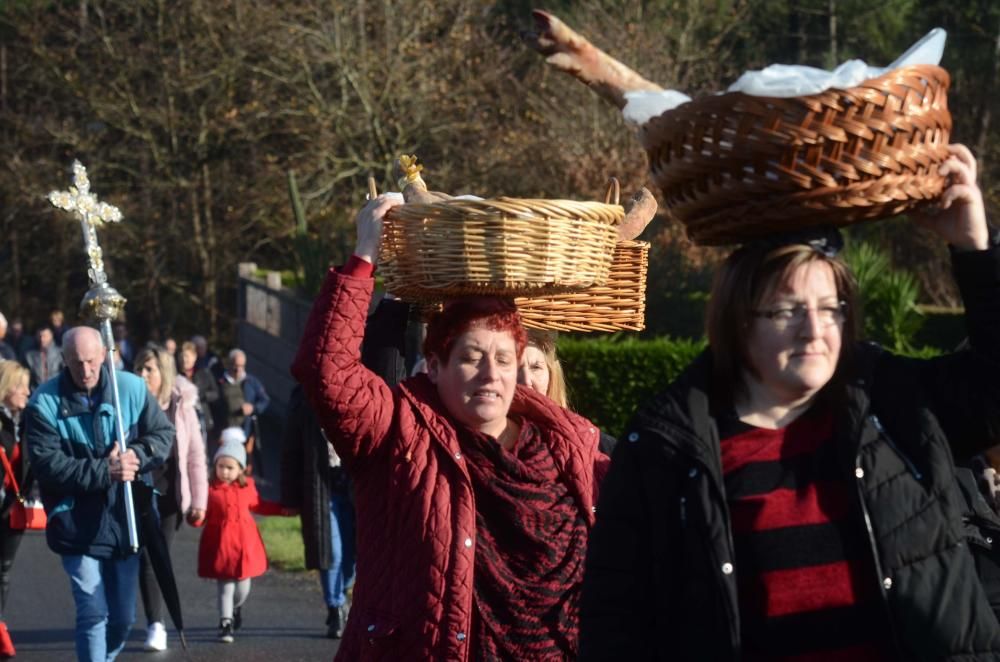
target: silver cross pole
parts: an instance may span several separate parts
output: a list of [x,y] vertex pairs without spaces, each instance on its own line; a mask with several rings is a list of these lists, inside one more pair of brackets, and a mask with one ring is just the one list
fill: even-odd
[[[84,238],[84,245],[89,261],[88,273],[91,286],[80,304],[81,317],[97,322],[107,351],[106,362],[111,381],[119,446],[122,453],[126,453],[127,445],[124,430],[114,356],[116,349],[112,331],[112,321],[121,317],[126,301],[108,282],[104,267],[102,251],[97,240],[96,227],[111,222],[120,222],[123,216],[118,208],[98,200],[90,191],[90,184],[85,167],[78,161],[73,162],[73,184],[68,191],[52,191],[47,198],[54,206],[72,213],[80,220]],[[130,481],[123,484],[129,544],[133,554],[139,550],[139,544],[135,511]]]

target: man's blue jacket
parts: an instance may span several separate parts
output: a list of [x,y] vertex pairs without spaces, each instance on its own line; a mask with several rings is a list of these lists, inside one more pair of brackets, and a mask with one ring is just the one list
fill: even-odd
[[[90,397],[74,383],[68,369],[40,386],[33,395],[25,412],[25,437],[30,462],[39,483],[48,520],[46,535],[49,547],[60,555],[85,555],[103,559],[120,558],[129,552],[122,483],[111,480],[108,457],[118,436],[114,412],[111,381],[105,365],[99,382]],[[116,371],[127,447],[137,453],[141,474],[161,465],[170,453],[175,430],[141,379],[134,374]]]

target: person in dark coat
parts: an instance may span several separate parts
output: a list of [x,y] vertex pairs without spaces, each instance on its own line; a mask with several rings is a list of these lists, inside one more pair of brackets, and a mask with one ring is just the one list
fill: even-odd
[[209,370],[215,378],[217,380],[221,378],[224,371],[223,363],[218,356],[210,349],[207,339],[201,335],[194,335],[190,340],[195,346],[197,353],[196,367],[198,370],[205,369]]
[[59,374],[63,367],[63,358],[59,348],[54,341],[54,336],[51,328],[45,326],[38,329],[36,333],[37,346],[26,353],[25,360],[31,374],[31,387],[35,388]]
[[16,360],[26,367],[27,365],[25,358],[27,353],[33,346],[33,340],[30,334],[25,333],[23,321],[19,317],[15,317],[10,320],[8,332],[5,341],[14,351],[16,356]]
[[971,350],[928,360],[907,359],[853,340],[859,327],[854,279],[836,252],[839,234],[833,232],[752,242],[733,252],[717,273],[708,311],[709,349],[663,394],[639,411],[618,446],[602,490],[587,556],[581,612],[580,660],[772,660],[776,659],[927,660],[996,660],[1000,654],[1000,627],[977,572],[962,517],[965,502],[955,476],[955,460],[984,450],[1000,428],[1000,239],[991,236],[970,150],[954,144],[940,172],[951,177],[938,213],[925,224],[952,246],[954,272],[964,299]]
[[210,434],[215,432],[213,412],[220,397],[218,382],[209,369],[196,367],[197,355],[197,349],[193,342],[187,341],[182,344],[180,352],[179,373],[195,385],[198,390],[198,411],[203,437],[207,443],[210,438]]
[[67,329],[65,325],[65,317],[63,311],[60,309],[54,309],[50,312],[49,319],[49,326],[52,330],[54,343],[61,348],[63,335]]
[[[282,506],[299,511],[307,568],[318,570],[327,610],[327,637],[341,638],[350,607],[346,592],[353,584],[355,572],[355,517],[349,477],[332,445],[327,439],[305,397],[300,386],[296,386],[290,398],[282,448],[281,475]],[[389,386],[395,386],[405,375],[405,333],[409,305],[390,297],[382,299],[367,323],[366,337],[362,347],[362,363],[385,380]]]
[[350,481],[339,457],[328,442],[304,396],[300,386],[296,386],[291,395],[282,448],[282,505],[300,513],[306,568],[318,570],[323,596],[327,609],[327,637],[341,638],[349,609],[348,591],[352,588],[355,574],[355,517],[350,492]]

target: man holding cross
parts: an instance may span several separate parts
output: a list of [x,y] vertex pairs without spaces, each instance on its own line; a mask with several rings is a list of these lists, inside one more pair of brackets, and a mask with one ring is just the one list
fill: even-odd
[[125,522],[123,485],[162,464],[169,453],[175,431],[140,377],[126,372],[116,373],[127,449],[124,453],[117,437],[111,378],[105,361],[106,352],[100,333],[91,327],[77,327],[65,332],[63,348],[66,370],[39,387],[26,409],[25,431],[30,460],[40,486],[48,520],[46,536],[49,547],[60,556],[69,578],[76,607],[76,649],[79,660],[112,661],[124,646],[135,617],[138,557],[130,548]]

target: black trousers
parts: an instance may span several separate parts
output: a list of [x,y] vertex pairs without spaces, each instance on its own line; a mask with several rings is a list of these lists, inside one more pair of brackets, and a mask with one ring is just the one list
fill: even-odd
[[10,582],[10,574],[17,551],[23,537],[23,530],[11,529],[9,525],[9,515],[5,515],[0,518],[0,621],[3,620]]

